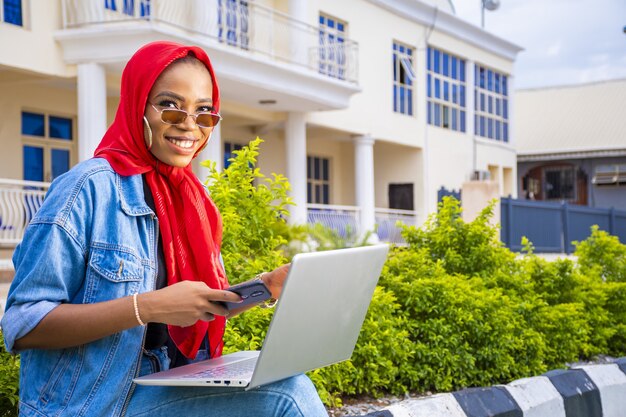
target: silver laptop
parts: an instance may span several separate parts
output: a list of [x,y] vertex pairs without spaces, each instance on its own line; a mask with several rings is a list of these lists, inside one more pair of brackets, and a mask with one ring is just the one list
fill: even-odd
[[372,296],[388,252],[388,245],[382,245],[300,254],[293,258],[290,270],[263,344],[261,351],[243,351],[161,372],[136,378],[135,383],[147,385],[244,387],[250,389],[314,369],[340,362],[350,358],[354,348]]

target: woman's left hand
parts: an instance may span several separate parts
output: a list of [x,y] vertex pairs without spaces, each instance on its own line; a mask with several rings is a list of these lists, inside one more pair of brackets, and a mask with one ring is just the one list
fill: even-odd
[[286,264],[281,266],[270,272],[264,273],[261,277],[261,279],[268,288],[272,294],[272,298],[278,299],[281,295],[284,283],[290,268],[290,264]]

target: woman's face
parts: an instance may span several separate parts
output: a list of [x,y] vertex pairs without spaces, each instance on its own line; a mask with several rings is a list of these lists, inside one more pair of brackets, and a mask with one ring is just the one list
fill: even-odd
[[[176,167],[186,167],[191,161],[196,152],[205,145],[213,128],[202,128],[197,125],[193,117],[188,117],[181,123],[174,125],[167,124],[162,121],[160,111],[169,108],[183,110],[192,115],[201,112],[213,112],[212,91],[212,82],[209,72],[199,60],[197,63],[184,62],[173,64],[160,74],[150,91],[144,114],[152,131],[152,144],[150,151],[160,162]],[[146,131],[144,135],[147,147],[150,139]]]

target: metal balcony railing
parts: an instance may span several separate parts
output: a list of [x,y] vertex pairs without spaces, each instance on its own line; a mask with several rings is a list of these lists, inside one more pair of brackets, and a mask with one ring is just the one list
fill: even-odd
[[[318,204],[308,204],[308,223],[319,223],[338,232],[340,236],[346,238],[360,235],[362,231],[360,224],[360,208],[352,206],[324,205]],[[417,225],[417,217],[416,212],[412,211],[391,209],[375,208],[376,224],[376,233],[381,241],[398,244],[404,244],[405,242],[400,233],[401,229],[397,226],[397,222],[401,222],[407,225]]]
[[358,79],[358,44],[350,39],[338,39],[326,35],[323,28],[314,26],[294,19],[285,13],[245,0],[63,0],[63,27],[67,29],[104,24],[111,26],[125,22],[176,28],[184,33],[203,36],[250,54],[264,55],[274,60],[297,65],[323,75],[356,84]]
[[417,225],[417,215],[415,211],[392,209],[375,208],[375,214],[377,229],[377,234],[380,240],[383,241],[398,244],[402,244],[406,243],[401,235],[401,229],[396,225],[399,221],[409,226],[413,226]]
[[9,247],[15,246],[22,240],[25,228],[41,205],[50,183],[27,181],[0,179],[0,246]]

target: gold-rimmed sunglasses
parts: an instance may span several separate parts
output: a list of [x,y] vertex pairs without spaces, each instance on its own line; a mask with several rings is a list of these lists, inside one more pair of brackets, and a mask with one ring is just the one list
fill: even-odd
[[175,125],[183,123],[188,117],[192,117],[197,125],[202,128],[208,128],[216,126],[222,118],[219,113],[205,112],[201,112],[193,114],[183,110],[178,109],[166,108],[159,110],[154,104],[150,103],[150,104],[156,111],[160,113],[161,119],[165,124]]

